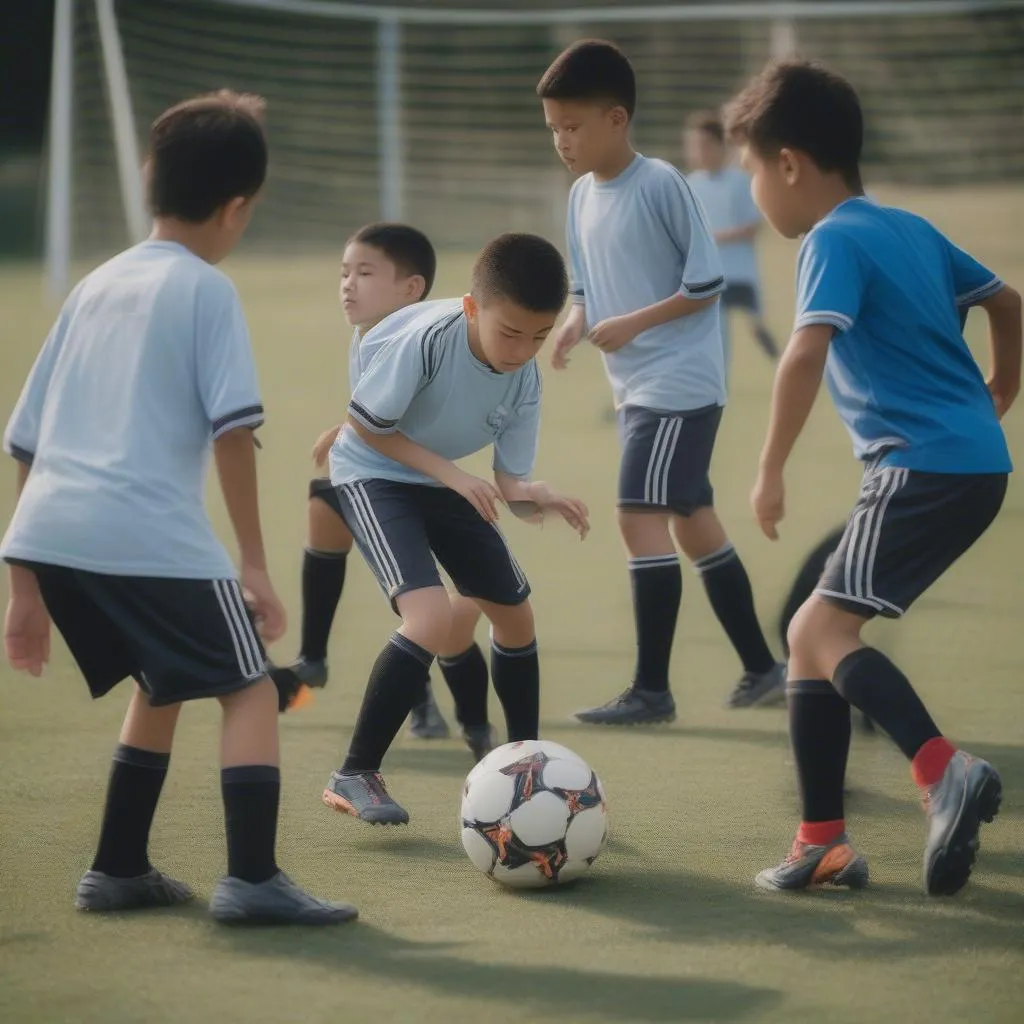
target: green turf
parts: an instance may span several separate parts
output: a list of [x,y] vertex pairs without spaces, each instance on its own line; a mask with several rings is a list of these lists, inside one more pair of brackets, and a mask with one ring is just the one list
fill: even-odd
[[[865,893],[770,896],[752,888],[753,874],[786,853],[797,812],[782,711],[720,709],[738,670],[694,577],[688,576],[673,672],[681,718],[660,731],[604,732],[569,724],[573,708],[612,695],[629,680],[632,629],[627,580],[612,511],[617,448],[597,354],[580,351],[568,375],[547,374],[540,474],[590,501],[595,529],[583,546],[564,528],[509,527],[510,540],[533,581],[542,652],[544,733],[591,760],[609,793],[613,841],[589,876],[575,888],[526,896],[501,890],[473,871],[459,844],[455,818],[468,755],[457,741],[424,744],[402,738],[384,765],[393,790],[414,816],[408,829],[381,832],[332,814],[320,802],[321,787],[344,748],[370,663],[393,622],[365,567],[355,558],[331,654],[333,680],[312,708],[282,721],[285,790],[280,846],[281,863],[316,892],[351,899],[362,909],[361,923],[331,932],[226,932],[210,924],[202,907],[121,918],[88,918],[71,910],[72,887],[91,857],[108,761],[127,691],[92,706],[62,647],[41,682],[4,673],[0,686],[3,780],[0,803],[0,1020],[15,1022],[345,1021],[470,1022],[496,1018],[533,1021],[1020,1021],[1024,1002],[1024,633],[1020,632],[1022,491],[1015,482],[998,526],[903,622],[882,634],[951,736],[1002,769],[1007,791],[1003,815],[984,832],[981,863],[969,889],[953,900],[927,900],[918,885],[923,824],[904,761],[885,740],[857,737],[851,759],[849,819],[875,880]],[[333,259],[259,261],[238,257],[227,266],[241,290],[256,344],[268,412],[261,458],[262,501],[272,569],[293,616],[293,632],[274,653],[293,653],[309,447],[320,431],[342,415],[345,331],[336,303]],[[751,572],[764,617],[771,618],[801,553],[850,506],[859,472],[827,401],[821,402],[789,474],[789,512],[779,545],[758,536],[746,504],[765,419],[771,372],[737,326],[734,383],[714,466],[719,506]],[[223,868],[214,705],[187,708],[152,843],[154,860],[207,895]],[[1024,282],[1020,192],[903,196],[1013,281]],[[39,299],[37,267],[0,273],[3,337],[0,410],[8,411],[51,316]],[[794,246],[771,240],[763,253],[771,321],[783,333],[790,317]],[[466,259],[444,259],[438,295],[464,287]],[[1016,409],[1007,426],[1019,462],[1024,454],[1024,412]]]

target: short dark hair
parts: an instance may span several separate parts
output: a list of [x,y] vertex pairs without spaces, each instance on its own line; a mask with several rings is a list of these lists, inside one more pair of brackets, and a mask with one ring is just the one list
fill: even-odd
[[405,276],[421,275],[426,283],[421,299],[428,296],[435,282],[437,262],[435,250],[425,234],[412,226],[398,223],[380,222],[364,226],[352,235],[347,244],[358,243],[370,246],[378,250]]
[[565,264],[559,251],[547,240],[533,234],[507,233],[492,240],[481,252],[475,262],[472,273],[472,294],[481,305],[496,299],[504,299],[532,312],[557,313],[565,304],[569,286]]
[[262,120],[265,101],[254,95],[222,90],[185,100],[165,111],[151,125],[149,141],[149,202],[153,216],[174,218],[193,223],[205,222],[222,206],[237,197],[251,198],[259,192],[266,178],[268,155]]
[[720,143],[725,142],[725,132],[721,117],[713,111],[698,111],[689,116],[686,123],[689,129],[702,132],[710,136]]
[[634,71],[626,55],[611,42],[600,40],[583,40],[575,43],[561,53],[547,69],[536,88],[537,95],[542,99],[577,101],[604,101],[624,108],[631,119],[634,115],[637,101],[637,91]]
[[853,87],[846,79],[817,62],[798,60],[771,62],[725,108],[726,131],[731,140],[749,145],[761,155],[770,155],[786,147],[804,152],[824,171],[840,173],[848,185],[857,190],[862,189],[859,165],[863,143],[863,118],[859,99]]

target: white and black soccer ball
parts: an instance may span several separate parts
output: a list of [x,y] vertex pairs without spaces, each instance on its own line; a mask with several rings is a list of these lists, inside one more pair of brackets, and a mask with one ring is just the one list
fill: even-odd
[[462,843],[472,863],[489,877],[505,885],[520,888],[536,888],[574,881],[585,873],[603,849],[607,839],[608,823],[605,793],[600,780],[583,759],[564,746],[543,739],[508,743],[492,751],[473,768],[464,784],[460,818]]

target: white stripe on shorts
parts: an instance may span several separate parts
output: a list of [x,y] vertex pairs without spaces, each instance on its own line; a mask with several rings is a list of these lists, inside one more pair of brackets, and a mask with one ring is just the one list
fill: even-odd
[[259,645],[246,610],[239,583],[232,579],[212,580],[216,598],[220,607],[230,634],[241,674],[246,679],[255,678],[264,673],[264,666]]
[[669,473],[683,423],[683,417],[664,417],[660,419],[649,459],[645,480],[645,488],[644,499],[645,503],[655,505],[667,505]]
[[527,579],[523,571],[514,556],[502,531],[493,523],[490,523],[492,528],[498,536],[504,547],[518,585],[516,591],[521,592],[527,588]]
[[398,589],[404,581],[398,561],[374,512],[371,503],[363,485],[357,482],[342,487],[348,497],[371,552],[379,576],[391,594]]
[[844,570],[844,582],[846,595],[870,602],[877,601],[873,592],[873,569],[883,527],[885,512],[893,496],[907,481],[909,470],[887,467],[878,471],[880,481],[878,496],[870,506],[858,511],[851,523],[850,541],[847,548]]

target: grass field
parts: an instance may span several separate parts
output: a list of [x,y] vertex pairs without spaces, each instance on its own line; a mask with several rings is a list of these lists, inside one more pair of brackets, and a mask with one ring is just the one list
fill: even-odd
[[[599,732],[570,723],[571,710],[615,693],[629,680],[633,639],[627,580],[612,513],[617,446],[597,354],[581,352],[567,375],[547,374],[540,475],[587,499],[593,512],[593,533],[581,546],[566,528],[509,526],[510,539],[533,582],[542,649],[544,735],[574,748],[599,771],[609,795],[613,840],[589,876],[574,888],[525,896],[503,891],[473,871],[459,844],[455,818],[469,757],[459,742],[399,741],[384,764],[389,783],[414,820],[405,830],[375,831],[323,808],[319,792],[346,745],[369,666],[394,622],[363,564],[355,558],[331,652],[332,681],[313,707],[282,720],[285,789],[279,851],[286,869],[316,892],[357,902],[362,921],[330,933],[271,930],[239,934],[214,927],[200,903],[183,910],[109,919],[75,915],[70,894],[92,855],[107,767],[128,689],[93,706],[62,646],[40,682],[1,673],[0,714],[4,774],[0,812],[0,1019],[11,1022],[471,1022],[502,1019],[548,1022],[805,1021],[1020,1021],[1024,1016],[1024,662],[1023,490],[1016,480],[997,527],[898,625],[879,637],[905,667],[952,738],[1001,768],[1007,792],[1002,816],[984,832],[982,857],[970,888],[952,900],[928,900],[919,889],[923,824],[905,762],[886,739],[857,736],[852,753],[848,815],[855,839],[872,864],[873,886],[864,893],[771,896],[752,887],[753,874],[786,853],[798,813],[782,710],[723,711],[737,668],[694,576],[688,575],[673,668],[680,720],[656,731]],[[274,653],[287,658],[295,649],[308,451],[318,432],[342,415],[345,341],[332,258],[265,261],[240,255],[226,266],[239,285],[255,340],[268,412],[261,458],[262,503],[272,568],[292,616],[292,632]],[[732,394],[716,456],[715,479],[721,512],[750,569],[764,619],[772,621],[787,581],[805,549],[849,509],[860,476],[834,413],[822,400],[789,474],[789,513],[780,543],[771,546],[757,534],[746,503],[767,411],[771,372],[737,324]],[[208,894],[224,865],[216,755],[218,710],[211,704],[186,709],[151,848],[156,863]],[[899,194],[1017,285],[1024,281],[1024,200],[1019,192]],[[39,300],[38,267],[1,269],[0,412],[6,417],[52,314]],[[782,334],[790,321],[794,247],[771,239],[762,254],[771,320]],[[437,295],[462,291],[468,260],[444,259]],[[1024,412],[1017,409],[1006,423],[1016,458],[1024,460]],[[211,501],[219,528],[226,524],[215,494]],[[971,342],[984,340],[972,317]]]

